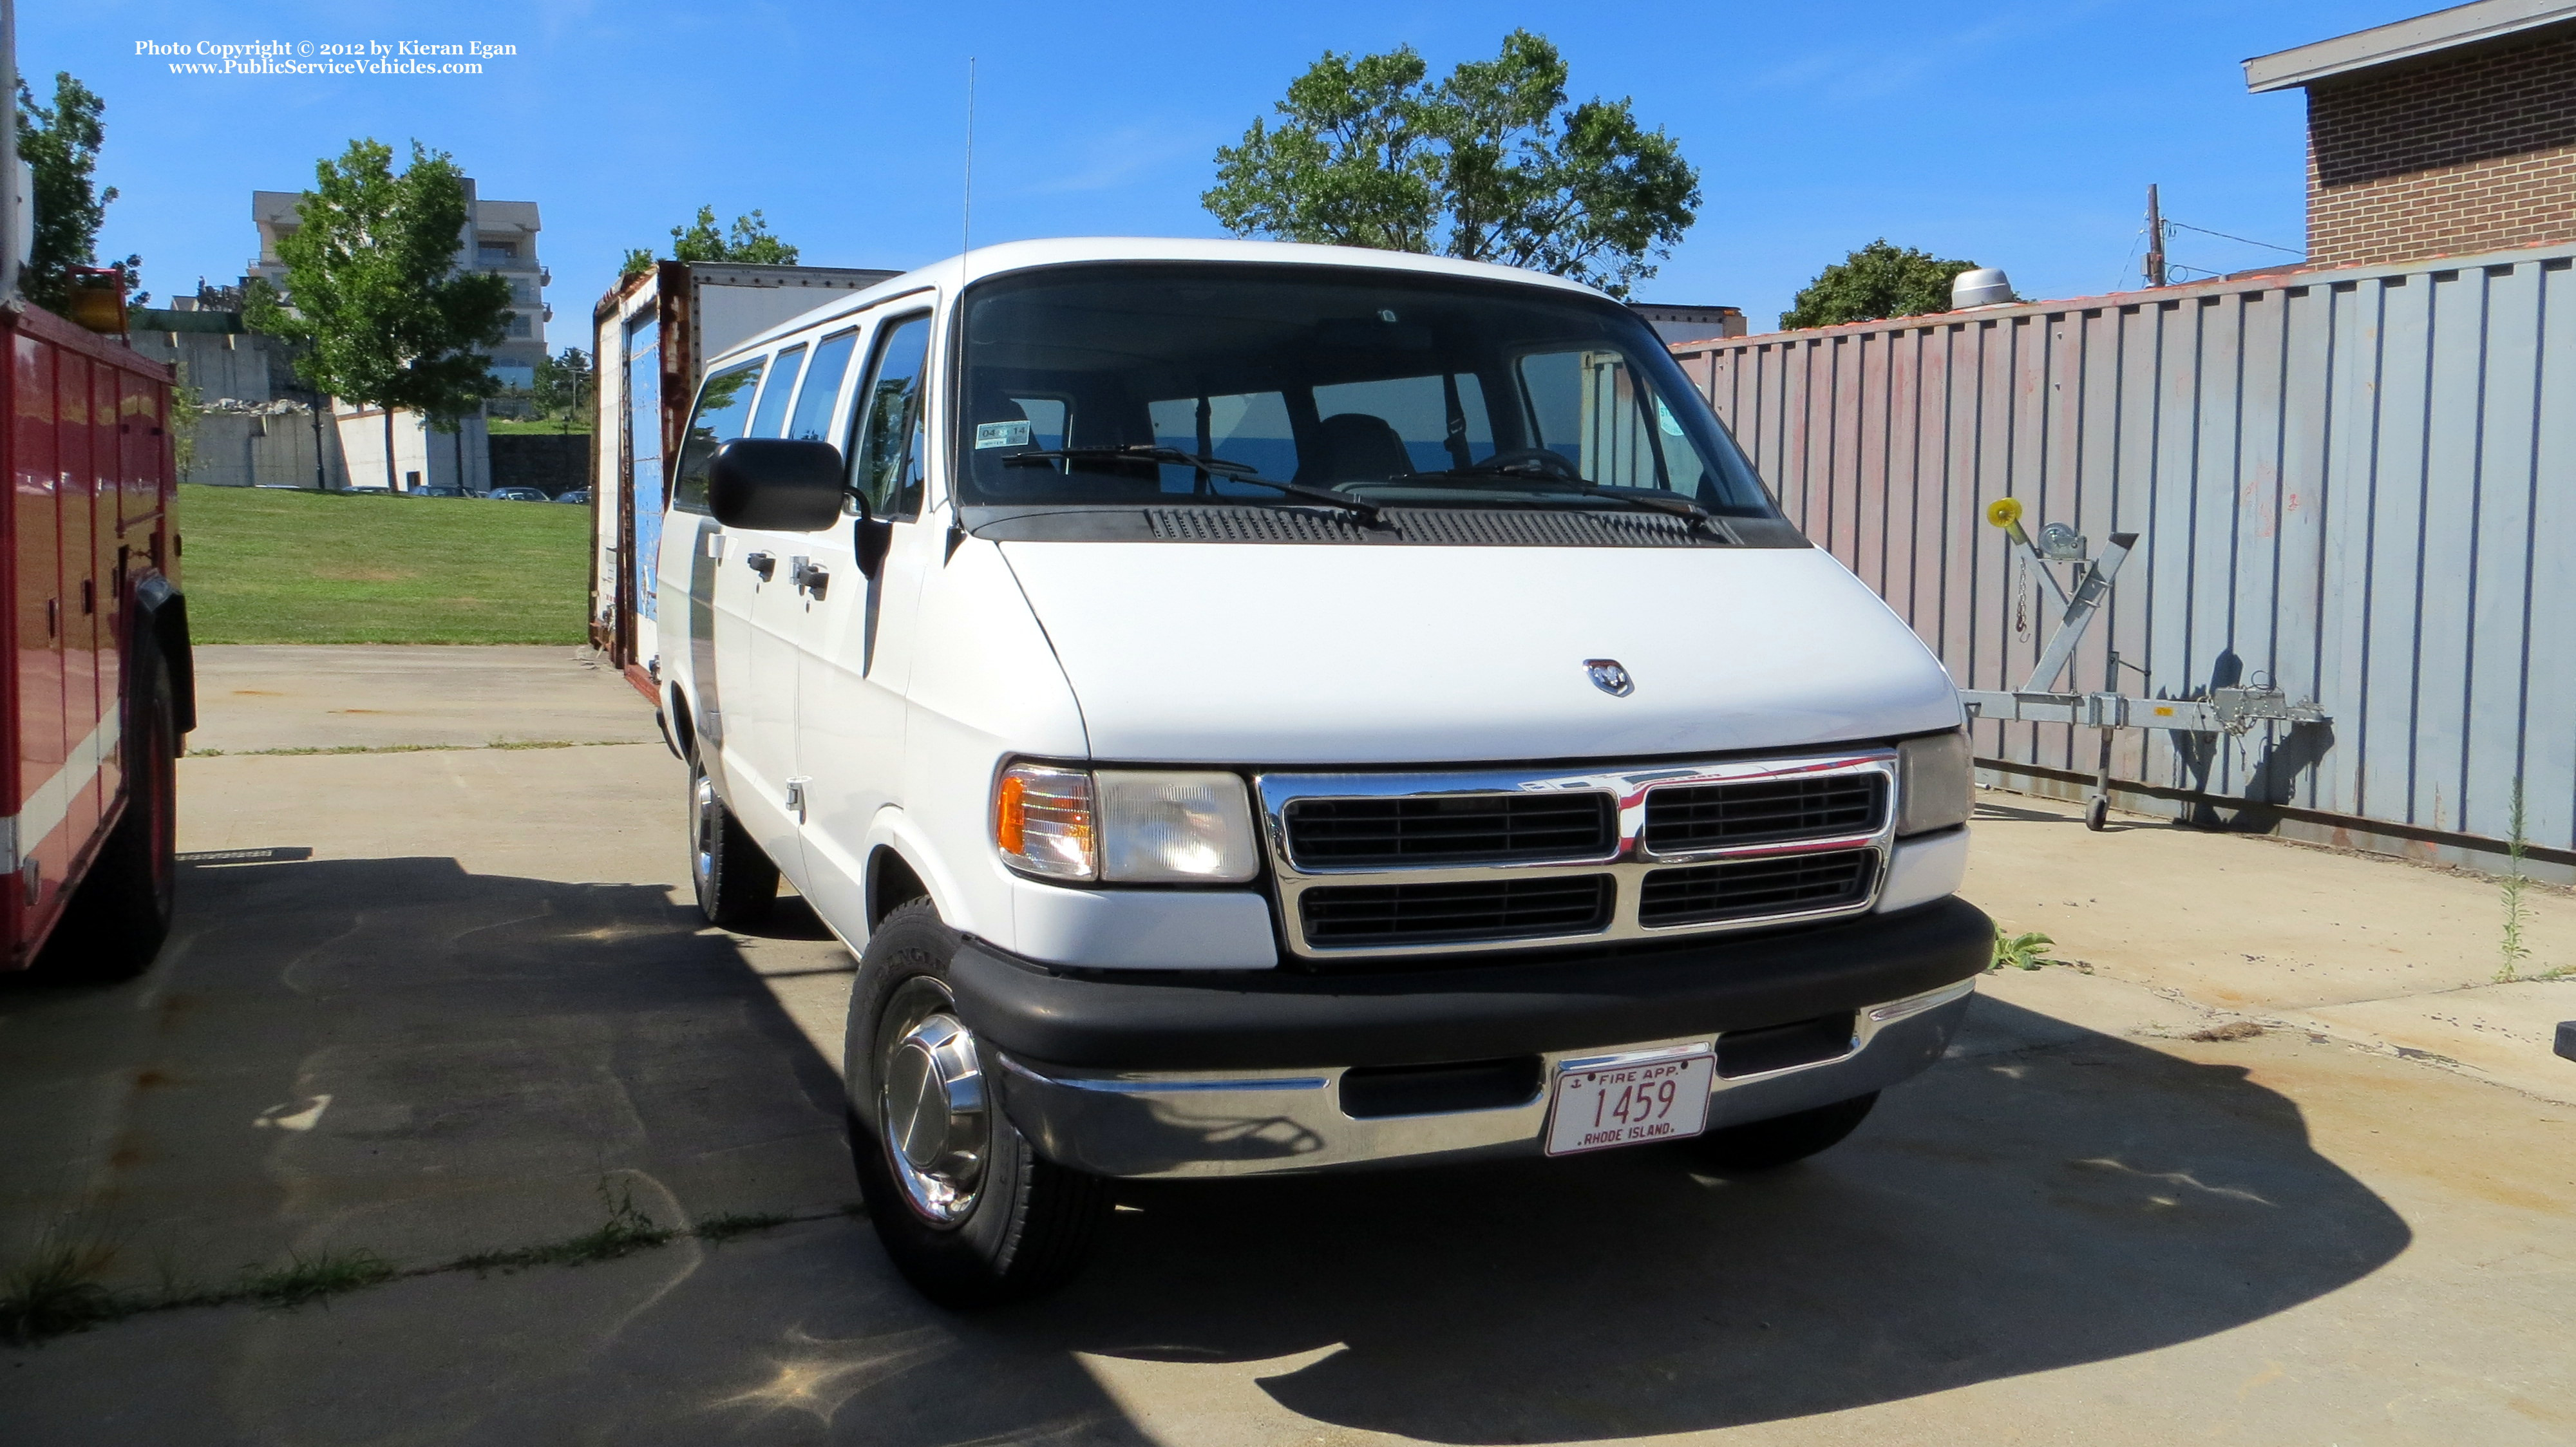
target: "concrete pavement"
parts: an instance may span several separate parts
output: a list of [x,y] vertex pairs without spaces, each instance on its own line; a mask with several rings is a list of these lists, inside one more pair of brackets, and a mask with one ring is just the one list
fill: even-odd
[[[2575,1066],[2521,1045],[2523,1013],[2576,1017],[2576,982],[2491,986],[2496,900],[2490,882],[2144,823],[2089,835],[2053,805],[1997,794],[1980,813],[1971,894],[2013,929],[2046,929],[2076,966],[1994,973],[1951,1060],[1894,1093],[1844,1147],[1767,1179],[1697,1177],[1654,1151],[1446,1172],[1129,1190],[1096,1269],[1054,1300],[970,1317],[925,1307],[892,1276],[850,1200],[834,1070],[848,958],[792,901],[759,938],[699,929],[682,883],[681,769],[659,745],[187,760],[182,848],[224,855],[186,870],[180,936],[147,979],[110,991],[0,991],[0,1263],[44,1230],[116,1244],[115,1285],[224,1281],[243,1266],[363,1249],[408,1266],[561,1238],[599,1224],[603,1188],[668,1226],[744,1212],[809,1218],[716,1245],[688,1240],[597,1265],[433,1274],[287,1311],[242,1306],[157,1312],[0,1355],[0,1440],[242,1442],[1503,1443],[1664,1437],[1744,1442],[2576,1442],[2576,1258]],[[206,650],[247,697],[419,700],[420,654],[469,697],[476,650]],[[441,720],[456,741],[573,737],[651,716],[615,678],[557,654]],[[2576,904],[2534,890],[2529,971],[2572,962]],[[296,746],[307,720],[245,717],[208,692],[209,725],[241,749]],[[2247,1039],[2190,1039],[2243,1020],[2268,1027]]]

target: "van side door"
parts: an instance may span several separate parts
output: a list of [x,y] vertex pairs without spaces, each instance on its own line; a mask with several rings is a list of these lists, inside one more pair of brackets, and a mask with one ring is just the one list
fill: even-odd
[[[749,434],[769,360],[756,358],[717,369],[704,383],[690,424],[673,489],[672,522],[664,531],[663,658],[667,669],[683,656],[700,756],[738,820],[792,881],[802,870],[794,816],[788,806],[788,783],[794,772],[795,669],[792,644],[783,635],[794,601],[782,560],[793,535],[719,527],[706,509],[707,467],[717,445]],[[675,607],[673,582],[685,577],[687,607]]]
[[[867,498],[872,523],[852,519],[830,534],[810,535],[810,566],[827,569],[828,585],[818,594],[809,588],[800,650],[799,757],[809,809],[804,835],[809,878],[799,884],[823,916],[854,941],[862,937],[868,921],[866,838],[880,809],[901,801],[906,684],[913,664],[913,624],[922,577],[941,557],[942,530],[925,515],[932,313],[909,296],[873,328],[866,369],[850,403],[844,433],[852,486]],[[861,574],[857,549],[864,529],[884,551],[874,578]]]

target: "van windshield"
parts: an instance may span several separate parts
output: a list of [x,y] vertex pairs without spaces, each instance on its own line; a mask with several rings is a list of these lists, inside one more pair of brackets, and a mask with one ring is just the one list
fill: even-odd
[[1627,508],[1637,501],[1602,489],[1681,498],[1722,517],[1777,517],[1753,470],[1646,324],[1613,302],[1522,286],[1341,268],[1123,263],[1055,268],[997,278],[968,293],[964,312],[959,494],[965,504],[1163,504],[1188,500],[1294,505],[1278,491],[1228,475],[1248,472],[1395,507]]

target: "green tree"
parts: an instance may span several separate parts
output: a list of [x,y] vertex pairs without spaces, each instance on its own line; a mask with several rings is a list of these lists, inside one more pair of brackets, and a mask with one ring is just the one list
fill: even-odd
[[1437,254],[1552,272],[1624,296],[1685,233],[1701,200],[1697,173],[1664,130],[1642,128],[1627,99],[1567,104],[1568,66],[1546,38],[1515,29],[1492,62],[1464,62],[1435,84],[1412,47],[1359,58],[1328,52],[1290,85],[1274,125],[1257,118],[1240,143],[1217,151],[1218,184],[1203,194],[1202,204],[1234,234]]
[[[113,186],[99,192],[93,178],[103,138],[103,101],[68,72],[58,72],[55,79],[54,105],[41,106],[23,80],[18,84],[16,123],[19,154],[33,172],[33,242],[31,259],[21,272],[21,287],[31,301],[57,313],[68,309],[71,270],[97,265],[95,246],[107,206],[120,194]],[[135,254],[113,264],[130,290],[138,281],[141,257]]]
[[394,479],[393,410],[419,411],[437,430],[450,431],[502,386],[489,369],[488,348],[502,342],[511,305],[510,284],[501,276],[456,270],[467,213],[462,174],[448,156],[413,142],[409,167],[397,176],[390,147],[369,139],[353,141],[339,159],[317,162],[317,186],[298,202],[299,226],[277,242],[287,273],[284,302],[266,286],[253,287],[244,300],[252,327],[301,341],[295,370],[317,392],[384,409],[384,449],[388,486]]
[[[800,249],[779,239],[770,230],[760,209],[733,220],[730,237],[719,230],[713,206],[701,205],[691,226],[670,228],[672,241],[669,259],[682,262],[723,262],[782,265],[794,264],[799,259]],[[637,248],[627,251],[621,265],[621,277],[648,271],[656,262],[650,249]]]
[[575,415],[591,401],[595,381],[589,355],[578,348],[567,347],[556,357],[541,358],[535,368],[534,393],[541,411],[555,416],[564,424],[559,430],[568,433]]
[[1973,261],[1936,258],[1920,250],[1894,247],[1882,237],[1848,255],[1844,261],[1829,265],[1793,298],[1793,308],[1780,315],[1783,329],[1829,326],[1846,322],[1904,317],[1949,310],[1952,281],[1959,273],[1976,268]]

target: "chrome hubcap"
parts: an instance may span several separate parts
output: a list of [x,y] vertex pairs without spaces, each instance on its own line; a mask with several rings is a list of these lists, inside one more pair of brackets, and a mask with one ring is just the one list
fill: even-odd
[[891,1164],[914,1208],[927,1219],[943,1225],[960,1221],[972,1210],[984,1175],[988,1116],[986,1092],[973,1037],[955,1017],[941,1012],[926,1014],[894,1038],[883,1061],[881,1114]]
[[713,875],[723,808],[709,777],[700,773],[693,782],[694,824],[692,855],[693,881],[702,900],[706,898]]

